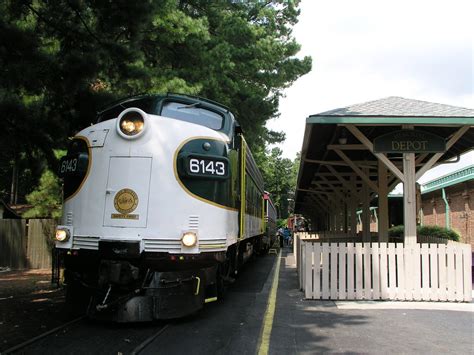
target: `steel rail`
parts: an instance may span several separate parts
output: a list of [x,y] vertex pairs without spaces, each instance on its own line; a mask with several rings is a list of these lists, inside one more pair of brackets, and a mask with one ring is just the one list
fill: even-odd
[[157,332],[145,340],[134,349],[131,353],[131,355],[137,355],[143,350],[154,340],[166,330],[170,325],[171,324],[167,324],[164,326]]
[[21,343],[10,348],[1,353],[0,354],[4,355],[13,353],[29,345],[50,335],[55,333],[64,328],[70,325],[78,322],[87,317],[84,315],[77,318],[57,327],[50,330],[37,336],[25,341],[25,342]]

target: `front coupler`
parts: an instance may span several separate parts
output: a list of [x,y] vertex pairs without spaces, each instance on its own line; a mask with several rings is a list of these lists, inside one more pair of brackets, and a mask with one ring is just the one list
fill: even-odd
[[100,291],[93,297],[88,309],[88,316],[95,319],[109,320],[119,322],[138,322],[165,319],[180,318],[195,313],[201,309],[212,290],[216,284],[216,276],[217,266],[210,267],[194,270],[166,271],[147,271],[142,281],[132,267],[124,266],[122,260],[120,267],[114,262],[101,269],[100,284]]

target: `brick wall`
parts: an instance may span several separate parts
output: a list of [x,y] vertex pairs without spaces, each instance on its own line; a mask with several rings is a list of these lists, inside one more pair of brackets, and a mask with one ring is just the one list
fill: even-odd
[[[461,236],[461,241],[470,244],[474,248],[474,182],[472,180],[445,188],[446,196],[448,200],[450,208],[450,224],[451,228],[457,231]],[[422,194],[423,225],[437,225],[442,227],[446,227],[445,208],[445,203],[442,197],[442,189]]]

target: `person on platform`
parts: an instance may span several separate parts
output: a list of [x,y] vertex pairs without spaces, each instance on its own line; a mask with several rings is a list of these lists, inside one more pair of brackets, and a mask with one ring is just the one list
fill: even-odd
[[291,236],[291,232],[290,232],[289,228],[285,228],[283,232],[284,236],[285,245],[288,246],[289,246],[289,244]]
[[282,248],[284,244],[284,230],[281,226],[278,230],[278,236],[279,240],[280,248]]

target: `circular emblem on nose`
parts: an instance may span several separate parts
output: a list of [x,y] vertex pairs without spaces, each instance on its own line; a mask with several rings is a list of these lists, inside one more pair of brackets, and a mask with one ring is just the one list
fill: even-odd
[[133,190],[129,189],[122,189],[116,193],[114,200],[114,206],[117,211],[123,214],[127,214],[132,212],[136,209],[139,200],[137,194]]

